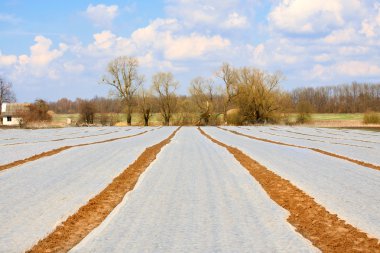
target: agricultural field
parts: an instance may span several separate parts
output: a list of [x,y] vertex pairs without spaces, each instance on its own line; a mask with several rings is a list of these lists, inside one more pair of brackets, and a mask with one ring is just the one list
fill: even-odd
[[0,129],[0,252],[230,252],[380,252],[380,132],[346,129],[279,126],[171,127],[100,127],[27,130],[17,129]]

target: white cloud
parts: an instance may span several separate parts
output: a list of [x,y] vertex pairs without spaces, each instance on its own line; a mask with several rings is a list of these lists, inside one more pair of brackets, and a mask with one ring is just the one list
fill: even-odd
[[102,27],[109,27],[111,26],[113,21],[116,17],[118,14],[118,6],[116,5],[109,5],[109,6],[102,4],[94,5],[90,4],[87,8],[85,14],[94,24],[95,26]]
[[171,59],[184,59],[201,57],[205,55],[210,52],[221,50],[227,48],[230,44],[230,40],[224,39],[219,35],[215,36],[205,36],[194,33],[189,36],[173,37],[172,36],[168,37],[166,42],[164,46],[164,51],[166,58]]
[[118,37],[109,30],[106,30],[99,33],[93,34],[94,42],[90,44],[85,48],[81,48],[77,49],[79,54],[83,53],[88,57],[114,57],[125,54],[130,54],[135,52],[133,45],[131,43],[130,39],[122,37]]
[[344,77],[348,76],[357,78],[359,77],[380,76],[380,66],[376,64],[368,62],[360,61],[348,61],[346,62],[342,62],[327,66],[325,66],[318,64],[314,66],[309,75],[312,79],[328,80],[334,77]]
[[20,55],[18,58],[19,63],[20,65],[24,65],[28,63],[29,61],[29,57],[26,55]]
[[[214,0],[167,0],[168,4],[166,8],[166,11],[169,17],[173,17],[179,20],[186,28],[195,28],[200,30],[211,29],[213,30],[218,29],[222,29],[243,28],[248,27],[249,23],[248,17],[242,14],[247,12],[246,7],[243,7],[244,4],[237,0],[222,1]],[[250,2],[248,4],[253,8],[254,3]]]
[[368,53],[370,49],[368,47],[364,46],[347,46],[345,47],[339,47],[338,52],[340,54],[346,56],[363,55],[367,54]]
[[52,61],[62,56],[63,54],[67,49],[68,48],[66,44],[60,43],[59,45],[59,49],[56,49],[50,50],[51,44],[52,46],[52,41],[49,39],[43,36],[36,36],[34,40],[35,40],[36,44],[30,47],[30,51],[31,53],[28,62],[33,66],[43,66],[47,65]]
[[230,45],[230,41],[221,37],[220,35],[208,36],[202,35],[195,33],[179,36],[174,33],[181,28],[176,19],[157,19],[146,27],[136,30],[131,36],[131,38],[136,47],[146,47],[163,52],[164,56],[168,59],[173,60],[173,59],[180,60],[204,56],[205,54],[223,49]]
[[[293,67],[297,64],[305,60],[305,55],[307,56],[310,52],[303,46],[298,45],[292,42],[292,40],[285,38],[277,38],[275,39],[271,39],[257,45],[256,47],[248,46],[248,51],[250,51],[252,58],[252,63],[256,65],[262,66],[266,68],[275,68],[278,70],[283,70],[291,66]],[[244,49],[241,55],[244,55]]]
[[133,41],[144,43],[150,43],[155,41],[156,40],[156,36],[165,37],[169,36],[174,32],[178,31],[182,28],[176,19],[157,19],[153,21],[152,21],[148,26],[138,29],[132,33],[131,37]]
[[321,54],[314,56],[314,61],[319,62],[325,62],[331,60],[331,56],[329,54],[323,53],[325,54]]
[[337,72],[343,75],[356,76],[375,76],[375,75],[379,76],[380,74],[380,66],[371,63],[359,61],[347,61],[349,62],[340,63],[335,66]]
[[310,72],[305,71],[304,76],[305,74],[306,78],[312,79],[327,80],[331,78],[331,69],[327,68],[320,64],[318,64],[314,66]]
[[345,16],[350,15],[354,13],[359,14],[361,7],[361,2],[358,0],[338,0],[320,1],[298,0],[281,0],[279,4],[270,12],[268,18],[270,23],[273,27],[282,31],[293,33],[313,33],[324,32],[332,28],[342,27],[346,23]]
[[367,15],[370,17],[368,17],[362,21],[360,33],[364,34],[366,37],[371,38],[377,36],[375,35],[380,35],[379,31],[380,29],[380,3],[375,3],[373,7],[374,13]]
[[223,24],[223,28],[224,27],[228,29],[233,28],[244,28],[248,26],[248,22],[247,17],[240,15],[236,12],[231,12],[233,13],[230,13],[227,19]]
[[85,68],[84,65],[73,62],[65,62],[63,65],[64,68],[66,72],[71,73],[78,74],[84,71]]
[[176,19],[156,19],[146,26],[135,30],[129,37],[119,36],[108,30],[93,34],[93,42],[85,46],[79,45],[72,46],[75,50],[75,54],[80,55],[85,55],[85,57],[78,57],[88,59],[92,64],[96,58],[96,62],[89,68],[95,70],[104,69],[108,61],[115,57],[122,55],[127,55],[137,57],[142,67],[147,68],[163,70],[182,71],[186,68],[179,61],[194,59],[209,59],[222,52],[231,45],[230,41],[217,34],[215,35],[206,35],[194,32],[190,34],[183,34],[182,27]]
[[63,56],[63,55],[68,48],[67,44],[60,43],[58,49],[51,49],[52,44],[51,40],[43,36],[39,35],[34,37],[35,44],[30,47],[30,54],[28,55],[23,54],[18,56],[16,55],[0,55],[0,65],[5,65],[10,71],[10,76],[15,79],[35,77],[41,77],[45,76],[52,79],[57,79],[59,76],[59,71],[51,66],[51,63]]
[[107,49],[111,47],[115,43],[116,37],[111,31],[103,31],[100,33],[95,34],[93,35],[95,42],[94,40],[94,45],[96,48],[103,49]]
[[0,66],[7,66],[15,64],[17,61],[17,56],[13,55],[2,55],[0,50]]
[[54,60],[62,56],[68,48],[67,44],[61,43],[59,44],[59,48],[51,50],[50,48],[52,44],[51,40],[43,36],[39,35],[34,38],[35,44],[30,47],[30,55],[22,55],[18,56],[14,55],[0,55],[0,63],[3,63],[3,65],[11,65],[15,64],[22,65],[30,64],[31,67],[34,68],[44,67]]
[[326,43],[333,44],[337,44],[351,42],[354,40],[356,33],[356,31],[352,28],[345,28],[347,29],[343,29],[334,31],[324,38],[323,41]]

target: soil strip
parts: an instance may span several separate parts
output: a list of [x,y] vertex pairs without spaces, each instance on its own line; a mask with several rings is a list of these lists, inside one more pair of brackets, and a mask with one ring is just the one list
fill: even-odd
[[294,226],[299,233],[312,242],[312,244],[318,248],[323,252],[334,252],[338,253],[345,252],[380,252],[380,243],[378,239],[374,238],[370,238],[367,234],[348,224],[343,220],[339,219],[337,215],[329,213],[325,208],[314,201],[315,200],[295,186],[289,181],[282,178],[257,162],[238,149],[227,145],[219,141],[214,139],[199,128],[198,129],[202,134],[215,143],[227,149],[249,172],[260,184],[272,200],[289,212],[288,222]]
[[127,168],[118,176],[101,192],[93,198],[85,205],[80,208],[77,212],[69,217],[52,232],[48,236],[41,240],[29,250],[26,252],[66,252],[70,250],[89,234],[94,229],[102,223],[111,212],[123,199],[126,194],[133,189],[137,182],[139,177],[154,160],[163,147],[168,144],[178,131],[181,128],[177,128],[169,137],[155,145],[149,147]]
[[230,132],[234,134],[242,136],[256,140],[274,144],[286,146],[299,148],[311,150],[322,154],[337,158],[351,162],[361,166],[373,169],[378,170],[380,171],[380,166],[362,161],[354,159],[340,155],[326,151],[320,149],[303,146],[296,145],[280,142],[262,138],[257,137],[250,135],[244,134],[239,132],[218,127],[219,129]]
[[[0,171],[12,168],[20,165],[40,159],[46,157],[54,155],[66,150],[77,147],[81,147],[91,145],[110,142],[122,139],[125,139],[133,137],[144,134],[149,131],[145,131],[137,134],[120,137],[105,140],[101,141],[94,142],[81,144],[69,146],[66,146],[51,150],[38,154],[32,156],[24,159],[15,161],[4,165],[0,165]],[[153,128],[152,130],[148,130],[150,131],[154,130]]]

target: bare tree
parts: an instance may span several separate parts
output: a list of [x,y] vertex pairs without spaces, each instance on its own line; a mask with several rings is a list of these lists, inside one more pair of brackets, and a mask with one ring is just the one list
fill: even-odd
[[15,94],[13,91],[12,87],[12,83],[5,81],[5,79],[0,76],[0,110],[3,103],[15,102],[16,100]]
[[94,104],[92,101],[88,100],[82,100],[79,105],[80,121],[87,124],[92,124],[94,123],[95,113],[96,113]]
[[158,98],[158,103],[160,110],[160,112],[164,120],[164,125],[169,125],[171,117],[174,112],[176,108],[177,102],[177,96],[175,92],[179,85],[179,83],[174,80],[172,73],[168,72],[167,73],[163,72],[159,72],[153,76],[152,81],[152,89],[156,94]]
[[149,124],[149,120],[152,115],[152,112],[151,112],[153,104],[153,98],[149,91],[147,91],[142,85],[140,92],[139,91],[137,102],[138,100],[138,107],[140,112],[143,116],[144,120],[144,126],[148,126]]
[[125,104],[127,109],[127,121],[128,125],[131,125],[132,119],[132,115],[133,101],[135,94],[144,81],[144,77],[138,74],[137,70],[138,66],[138,61],[136,58],[125,56],[121,56],[111,61],[108,65],[108,76],[104,76],[102,80],[104,83],[110,85],[116,89],[118,95],[122,100]]
[[52,117],[50,113],[49,115],[49,106],[47,102],[41,99],[36,99],[35,102],[31,104],[26,107],[21,107],[16,111],[17,115],[22,119],[19,122],[20,126],[24,126],[32,122],[48,122],[52,120]]
[[212,79],[206,79],[201,77],[197,77],[191,81],[189,91],[191,95],[192,99],[200,111],[200,118],[199,123],[203,122],[207,125],[209,124],[209,120],[212,112],[213,110],[213,104],[214,100],[215,92]]
[[230,65],[227,63],[223,63],[222,67],[220,69],[217,73],[217,76],[223,80],[224,84],[224,92],[223,111],[223,115],[224,123],[228,122],[227,121],[227,112],[229,108],[229,107],[233,100],[237,95],[237,87],[236,78],[237,78],[235,69]]
[[260,70],[252,68],[242,68],[237,71],[237,93],[236,102],[239,107],[241,115],[246,123],[263,123],[272,119],[271,117],[273,112],[279,109],[278,97],[279,93],[279,84],[282,79],[281,73],[269,74]]

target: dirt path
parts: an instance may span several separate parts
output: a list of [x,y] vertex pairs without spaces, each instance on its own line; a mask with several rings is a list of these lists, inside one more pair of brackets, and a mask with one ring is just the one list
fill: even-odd
[[[1,165],[0,166],[0,171],[12,168],[26,163],[34,161],[39,159],[57,154],[69,149],[77,147],[81,147],[91,145],[109,142],[133,137],[144,134],[149,131],[145,131],[137,134],[114,138],[100,141],[75,145],[66,146],[55,149],[48,151],[20,160],[15,161],[7,164]],[[151,131],[155,130],[156,129],[152,129]]]
[[86,205],[82,207],[74,214],[68,218],[51,233],[45,238],[40,241],[27,252],[66,252],[76,245],[78,243],[104,220],[111,212],[122,200],[126,193],[133,189],[139,177],[156,157],[163,147],[169,143],[179,129],[179,128],[166,139],[148,148],[138,157],[136,161],[127,168],[118,176],[101,192],[89,201]]
[[337,215],[329,213],[326,209],[315,202],[312,198],[285,179],[270,171],[242,152],[238,149],[227,145],[219,141],[214,139],[199,128],[200,132],[215,143],[227,149],[250,173],[262,186],[272,200],[290,212],[288,220],[297,230],[301,234],[306,238],[310,240],[313,244],[324,252],[380,252],[380,244],[377,238],[369,238],[367,234],[339,219]]
[[362,161],[361,161],[344,156],[333,153],[319,149],[315,148],[311,148],[304,146],[290,144],[271,140],[257,137],[250,135],[244,134],[236,131],[230,130],[220,127],[218,127],[219,129],[230,132],[234,134],[242,136],[256,140],[279,145],[293,147],[311,150],[322,154],[337,158],[351,162],[362,166],[380,171],[380,166]]

